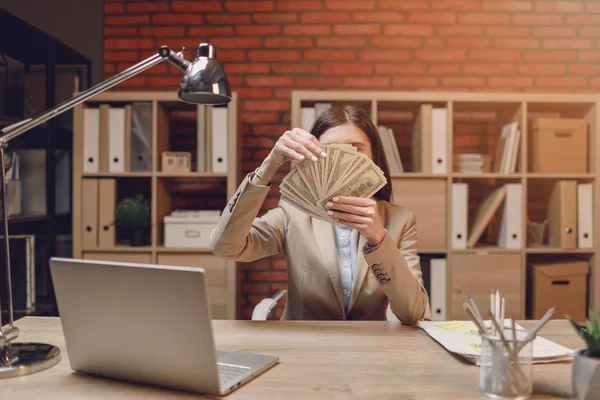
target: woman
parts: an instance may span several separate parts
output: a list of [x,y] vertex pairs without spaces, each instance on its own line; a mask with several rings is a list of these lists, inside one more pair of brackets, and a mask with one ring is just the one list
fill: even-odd
[[[211,249],[215,254],[242,262],[248,262],[282,252],[286,255],[288,266],[288,297],[282,319],[303,320],[334,320],[341,319],[385,320],[388,303],[396,316],[402,323],[411,325],[422,319],[430,319],[428,296],[423,286],[417,250],[417,234],[414,214],[408,209],[391,203],[391,183],[383,148],[377,130],[366,113],[354,105],[334,106],[322,113],[313,126],[311,133],[296,128],[283,134],[258,169],[246,176],[233,198],[223,212],[218,225],[211,235]],[[314,161],[326,156],[323,145],[334,144],[352,144],[357,150],[373,160],[383,171],[388,183],[371,198],[341,197],[332,199],[327,204],[329,216],[340,221],[338,226],[312,217],[282,200],[276,208],[257,219],[258,213],[271,185],[270,181],[278,169],[289,160],[300,162],[308,158]]]

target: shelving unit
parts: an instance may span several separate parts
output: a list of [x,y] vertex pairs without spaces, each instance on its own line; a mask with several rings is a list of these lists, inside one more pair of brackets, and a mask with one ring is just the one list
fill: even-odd
[[[195,163],[197,141],[195,116],[198,107],[178,100],[176,92],[104,92],[75,108],[74,129],[75,129],[73,167],[73,254],[75,258],[201,267],[205,269],[212,317],[216,319],[236,319],[238,310],[238,276],[236,263],[214,255],[206,248],[173,248],[164,246],[164,217],[176,209],[207,209],[222,210],[237,188],[240,176],[239,121],[237,109],[237,94],[233,92],[233,100],[228,104],[227,173],[196,172]],[[134,102],[152,102],[152,171],[112,173],[108,172],[84,173],[83,115],[85,107],[97,107],[101,104],[109,104],[118,108]],[[118,240],[124,237],[117,232],[117,245],[107,247],[83,245],[83,182],[94,179],[116,179],[117,201],[126,196],[137,193],[143,193],[150,201],[152,218],[148,245],[139,247],[123,244]],[[161,151],[173,151],[172,142],[183,136],[196,138],[196,143],[185,151],[192,153],[192,172],[180,173],[162,172],[161,167]],[[185,129],[175,129],[169,124],[178,118],[177,113],[187,114]]]
[[[316,103],[355,104],[368,111],[375,126],[384,125],[393,128],[405,172],[391,174],[395,202],[402,205],[416,204],[422,208],[416,213],[419,236],[419,251],[422,261],[442,257],[447,259],[447,286],[446,307],[448,319],[466,319],[460,303],[471,293],[482,309],[488,302],[491,288],[502,290],[507,295],[507,313],[514,313],[515,317],[526,318],[527,298],[528,263],[535,260],[582,259],[588,261],[590,266],[588,304],[595,308],[600,308],[600,276],[597,272],[597,250],[600,244],[600,194],[597,182],[600,165],[597,159],[600,154],[599,125],[600,97],[590,94],[467,93],[438,92],[345,91],[293,91],[291,102],[291,126],[301,126],[301,107],[313,107]],[[458,182],[469,183],[469,229],[476,208],[485,193],[506,183],[520,183],[522,187],[522,216],[537,216],[545,213],[546,193],[537,193],[540,186],[552,184],[560,180],[572,180],[593,183],[593,247],[568,249],[530,245],[525,238],[521,249],[499,248],[491,239],[498,222],[493,219],[475,248],[458,249],[452,248],[452,184]],[[588,124],[588,169],[582,173],[532,173],[529,153],[532,143],[530,119],[537,116],[569,117],[584,118]],[[417,110],[423,103],[445,108],[448,114],[447,127],[447,172],[442,174],[423,173],[412,168],[411,135]],[[511,121],[518,121],[521,131],[516,172],[508,174],[495,172],[479,173],[466,173],[454,172],[453,155],[460,153],[482,153],[493,157],[502,126]],[[527,222],[523,217],[520,234],[527,239]]]

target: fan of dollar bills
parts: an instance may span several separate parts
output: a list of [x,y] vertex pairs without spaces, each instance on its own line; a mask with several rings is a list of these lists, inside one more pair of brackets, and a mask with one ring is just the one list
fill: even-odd
[[304,212],[316,218],[334,223],[333,219],[327,215],[326,203],[335,196],[347,196],[368,198],[378,192],[387,182],[383,172],[371,159],[361,153],[357,152],[357,148],[349,144],[333,144],[324,146],[327,157],[314,161],[307,159],[299,163],[289,172],[280,185],[281,199]]

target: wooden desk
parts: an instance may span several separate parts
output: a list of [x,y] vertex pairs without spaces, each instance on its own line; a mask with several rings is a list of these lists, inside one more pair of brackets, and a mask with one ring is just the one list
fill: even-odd
[[[446,351],[419,329],[403,326],[395,322],[366,322],[214,321],[216,346],[222,349],[241,350],[278,355],[280,363],[225,398],[230,399],[416,399],[486,399],[478,390],[479,368],[463,362]],[[27,317],[16,322],[22,332],[19,341],[37,341],[58,345],[62,353],[62,361],[50,369],[32,375],[0,381],[0,399],[15,399],[163,399],[204,398],[185,393],[75,374],[70,370],[60,319],[52,317]],[[571,363],[533,366],[535,398],[570,398]],[[542,329],[542,336],[572,349],[583,344],[565,320],[551,322]],[[533,321],[521,321],[522,326],[532,327]]]

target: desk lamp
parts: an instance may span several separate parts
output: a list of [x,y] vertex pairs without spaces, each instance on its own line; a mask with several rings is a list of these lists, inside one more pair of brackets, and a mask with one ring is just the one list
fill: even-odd
[[60,361],[60,351],[56,346],[40,343],[11,343],[19,336],[19,329],[14,326],[9,241],[6,177],[6,168],[4,162],[4,153],[8,146],[8,142],[22,134],[72,108],[90,98],[154,66],[166,61],[173,65],[184,73],[179,88],[178,97],[183,101],[188,103],[214,105],[225,104],[231,100],[231,92],[223,70],[216,60],[214,47],[206,43],[202,43],[197,48],[195,61],[191,62],[186,60],[182,52],[176,53],[167,46],[162,46],[156,54],[110,78],[84,91],[70,99],[35,117],[24,120],[2,129],[0,139],[0,185],[2,205],[3,241],[6,269],[9,321],[7,325],[0,327],[0,379],[31,374],[51,367]]

